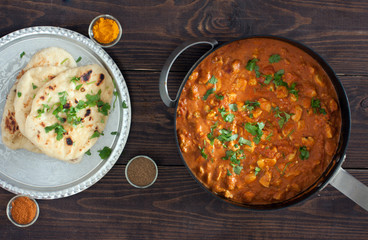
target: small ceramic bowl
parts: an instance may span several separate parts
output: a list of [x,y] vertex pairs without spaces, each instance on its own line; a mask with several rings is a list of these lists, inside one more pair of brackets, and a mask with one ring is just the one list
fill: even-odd
[[[139,155],[134,157],[127,163],[125,170],[125,176],[129,184],[133,186],[134,187],[144,189],[142,188],[147,188],[151,186],[156,180],[158,176],[158,169],[157,165],[154,160],[147,156],[143,155]],[[133,161],[137,159],[138,158],[145,158],[152,162],[155,168],[155,175],[153,179],[149,184],[145,185],[137,185],[132,182],[129,178],[128,171],[130,165]]]
[[19,195],[15,196],[8,202],[6,210],[7,216],[11,223],[12,222],[15,226],[20,227],[26,227],[30,226],[36,222],[38,218],[39,214],[39,206],[37,202],[33,199],[28,197],[29,199],[33,201],[35,203],[36,207],[36,214],[34,218],[30,223],[26,224],[20,224],[16,222],[13,218],[11,214],[12,206],[12,202],[16,200],[17,198],[22,197],[27,197],[27,196],[22,195]]
[[[107,48],[111,47],[118,43],[120,41],[122,34],[122,28],[118,20],[114,17],[110,15],[106,14],[102,15],[100,15],[94,18],[91,22],[89,26],[88,33],[91,40],[102,47]],[[96,23],[98,19],[100,19],[101,18],[111,19],[114,20],[117,24],[119,29],[119,33],[116,39],[113,41],[109,43],[101,43],[99,42],[94,38],[93,29],[94,24]]]

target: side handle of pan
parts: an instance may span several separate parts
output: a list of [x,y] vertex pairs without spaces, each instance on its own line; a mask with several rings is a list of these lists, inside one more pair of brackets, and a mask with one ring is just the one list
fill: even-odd
[[359,181],[350,174],[345,170],[343,168],[339,167],[329,182],[334,187],[352,200],[360,206],[367,211],[368,211],[368,187]]
[[[170,107],[174,107],[176,104],[181,91],[184,85],[184,80],[182,83],[174,100],[170,98],[168,91],[167,84],[169,73],[172,66],[175,61],[180,55],[182,53],[187,49],[193,46],[201,44],[207,44],[211,45],[211,49],[208,51],[210,51],[219,43],[215,40],[211,39],[206,39],[208,40],[193,40],[187,41],[182,44],[179,46],[174,50],[166,61],[161,71],[159,82],[159,86],[160,94],[162,100],[166,106]],[[204,56],[207,55],[206,53]]]

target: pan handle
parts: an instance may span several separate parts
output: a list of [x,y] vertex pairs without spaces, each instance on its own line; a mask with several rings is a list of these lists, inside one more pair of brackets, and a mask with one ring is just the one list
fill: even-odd
[[339,167],[337,170],[335,174],[329,182],[331,185],[348,197],[360,206],[367,211],[368,211],[368,187],[359,181],[350,174],[345,170],[343,168]]
[[166,106],[170,107],[174,107],[176,104],[181,91],[184,85],[184,80],[182,83],[174,100],[170,98],[168,91],[167,85],[168,77],[170,70],[172,66],[175,61],[180,55],[182,53],[187,49],[193,46],[201,44],[207,44],[211,45],[211,48],[204,56],[212,50],[218,43],[216,40],[212,39],[207,39],[205,40],[193,40],[187,41],[182,44],[179,46],[174,50],[166,61],[161,71],[159,82],[159,86],[160,94],[162,100]]

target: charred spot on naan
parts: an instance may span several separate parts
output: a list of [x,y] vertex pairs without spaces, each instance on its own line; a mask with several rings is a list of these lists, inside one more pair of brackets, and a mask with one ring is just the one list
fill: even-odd
[[88,71],[81,75],[81,79],[85,82],[88,82],[90,79],[92,74],[92,70],[88,70]]
[[103,73],[101,73],[99,77],[99,79],[97,83],[97,86],[99,86],[103,81],[105,77]]
[[67,138],[66,139],[66,144],[69,146],[73,145],[73,140],[69,137]]
[[14,117],[15,113],[11,111],[8,111],[8,113],[5,118],[5,128],[8,129],[9,133],[11,134],[15,134],[19,129],[19,127]]
[[85,114],[84,117],[88,117],[91,113],[91,109],[87,109]]

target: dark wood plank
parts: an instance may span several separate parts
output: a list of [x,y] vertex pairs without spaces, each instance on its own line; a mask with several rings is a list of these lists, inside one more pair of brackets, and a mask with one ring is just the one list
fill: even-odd
[[[0,214],[0,239],[107,239],[256,239],[364,239],[368,233],[368,220],[366,216],[366,212],[332,187],[328,187],[308,200],[294,206],[274,211],[254,211],[233,206],[214,198],[202,189],[187,172],[184,167],[159,167],[159,176],[157,182],[151,187],[147,189],[135,189],[128,184],[123,175],[124,166],[118,165],[113,168],[102,180],[81,194],[58,200],[39,200],[41,214],[36,224],[26,229],[20,229],[13,226],[6,218],[5,214]],[[352,174],[364,183],[368,185],[368,177],[367,170],[352,170]],[[0,190],[0,205],[5,206],[12,195],[4,190]]]
[[[123,70],[132,70],[143,69],[160,70],[168,56],[179,44],[188,39],[205,38],[211,37],[223,42],[252,35],[277,35],[297,40],[311,47],[330,63],[337,73],[346,74],[367,74],[366,67],[368,63],[368,44],[366,40],[368,35],[368,4],[364,1],[340,1],[336,0],[320,1],[305,0],[301,1],[269,1],[265,2],[236,0],[228,1],[161,1],[89,1],[29,1],[16,0],[0,2],[2,22],[0,30],[1,36],[21,28],[38,25],[51,25],[65,27],[80,32],[88,37],[88,27],[91,20],[99,14],[108,13],[117,17],[123,26],[124,30],[121,42],[113,48],[107,50]],[[187,69],[194,62],[188,61],[180,61],[179,65],[183,69]]]
[[[161,100],[159,93],[158,86],[159,72],[125,71],[124,74],[130,94],[132,105],[132,122],[130,134],[127,144],[119,163],[126,163],[130,157],[140,154],[146,154],[152,157],[162,165],[182,165],[174,137],[174,109],[166,107]],[[352,127],[350,140],[347,152],[347,159],[343,166],[347,168],[368,168],[367,150],[368,142],[368,105],[365,103],[368,98],[368,84],[367,77],[363,76],[339,76],[347,93],[350,102],[352,117]],[[169,87],[170,95],[174,98],[177,90],[184,76],[183,73],[174,72],[170,76]]]

